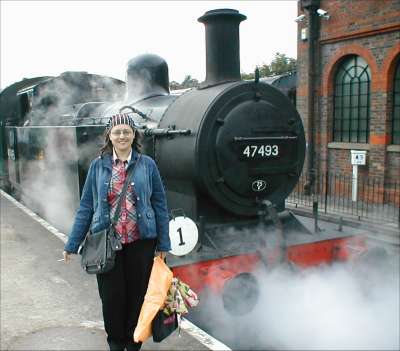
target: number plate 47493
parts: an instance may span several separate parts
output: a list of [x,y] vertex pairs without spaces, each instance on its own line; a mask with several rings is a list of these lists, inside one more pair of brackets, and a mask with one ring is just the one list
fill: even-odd
[[260,159],[277,158],[281,157],[281,145],[277,144],[243,144],[239,149],[240,155],[239,153],[240,158],[245,159]]

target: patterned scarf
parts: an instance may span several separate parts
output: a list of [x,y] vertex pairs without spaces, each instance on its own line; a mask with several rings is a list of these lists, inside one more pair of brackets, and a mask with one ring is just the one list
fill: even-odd
[[[140,239],[137,223],[136,202],[135,203],[136,196],[132,184],[129,184],[127,190],[125,201],[122,202],[121,207],[120,215],[114,227],[117,234],[119,234],[121,239],[122,244],[130,243],[136,240]],[[113,162],[112,175],[108,195],[108,202],[110,206],[110,218],[113,218],[117,207],[118,202],[127,174],[125,163],[117,159]]]

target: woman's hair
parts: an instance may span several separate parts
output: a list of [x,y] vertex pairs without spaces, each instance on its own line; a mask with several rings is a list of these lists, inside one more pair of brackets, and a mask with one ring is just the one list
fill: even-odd
[[[113,146],[109,136],[111,129],[106,129],[104,135],[104,143],[102,147],[100,149],[100,156],[102,156],[106,154],[113,154]],[[132,148],[138,152],[141,153],[142,147],[141,140],[142,142],[142,133],[138,131],[140,130],[134,129],[135,135],[132,145]]]

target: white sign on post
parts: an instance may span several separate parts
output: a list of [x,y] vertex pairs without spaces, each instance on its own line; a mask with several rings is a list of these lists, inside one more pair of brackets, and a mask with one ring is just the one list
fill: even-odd
[[351,161],[352,165],[366,165],[366,151],[362,150],[351,150]]
[[358,166],[361,165],[366,165],[366,151],[364,150],[351,150],[351,162],[353,166],[352,188],[352,201],[355,202],[357,201],[358,178]]

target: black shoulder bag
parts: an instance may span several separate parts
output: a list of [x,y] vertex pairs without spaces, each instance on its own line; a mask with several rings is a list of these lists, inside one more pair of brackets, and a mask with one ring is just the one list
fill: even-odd
[[86,237],[82,245],[81,254],[81,267],[89,274],[100,274],[108,272],[114,267],[115,263],[116,251],[122,250],[122,245],[118,236],[114,229],[114,225],[117,221],[120,213],[122,201],[125,199],[126,194],[129,183],[139,161],[140,155],[133,168],[129,171],[119,198],[117,207],[109,228],[100,231],[95,233],[89,232]]

